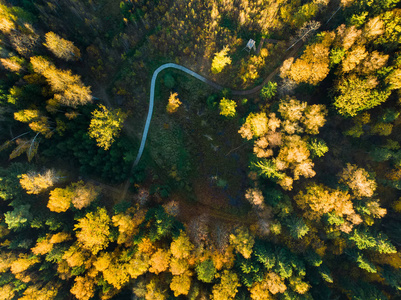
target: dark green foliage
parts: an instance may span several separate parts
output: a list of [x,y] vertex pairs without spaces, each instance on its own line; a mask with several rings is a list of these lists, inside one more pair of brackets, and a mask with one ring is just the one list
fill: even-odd
[[302,218],[300,218],[296,216],[292,216],[291,218],[286,219],[286,224],[289,230],[290,235],[294,238],[296,239],[300,239],[308,233],[309,229],[309,228],[305,223]]
[[172,89],[175,85],[176,84],[175,81],[174,77],[171,74],[167,73],[164,77],[164,83],[167,88]]
[[32,214],[30,212],[30,208],[31,206],[27,204],[28,205],[25,205],[15,206],[13,210],[9,211],[4,214],[5,219],[5,223],[6,223],[9,229],[14,230],[16,231],[21,230],[30,225],[29,224],[29,223],[32,218]]
[[264,271],[263,273],[262,266],[257,262],[259,261],[252,256],[250,259],[246,259],[241,255],[237,255],[236,260],[236,266],[239,271],[240,276],[242,281],[245,286],[250,287],[251,287],[254,281],[259,281],[263,279]]
[[23,190],[19,182],[19,176],[27,172],[30,167],[26,164],[18,163],[13,163],[6,169],[0,167],[0,198],[3,200],[13,200],[14,205],[24,203],[23,199],[27,197]]
[[292,276],[293,272],[292,264],[291,259],[292,258],[289,252],[281,247],[276,253],[276,261],[274,269],[273,267],[274,272],[280,275],[280,277],[284,278],[288,278]]
[[322,264],[322,265],[318,267],[318,271],[320,275],[323,280],[329,283],[333,283],[333,278],[330,269],[324,264]]
[[352,282],[348,281],[343,283],[346,288],[348,287],[349,290],[351,294],[352,299],[355,300],[386,300],[388,299],[380,290],[376,288],[373,284],[364,282]]
[[148,228],[148,234],[151,241],[156,241],[169,236],[179,236],[179,230],[182,229],[182,224],[174,219],[175,218],[166,213],[162,206],[159,206],[148,210],[145,220]]
[[258,262],[262,264],[268,270],[272,269],[274,266],[276,262],[276,258],[274,254],[274,248],[269,244],[261,242],[263,241],[257,240],[255,243],[253,250],[253,254],[256,258]]
[[362,252],[354,250],[355,249],[350,249],[346,251],[352,260],[352,261],[356,262],[359,267],[364,270],[371,273],[377,273],[377,269],[375,265],[371,262],[370,262],[368,258],[364,256]]
[[321,257],[315,252],[311,250],[308,250],[305,254],[305,259],[308,264],[315,267],[319,267],[321,265],[323,261]]
[[383,267],[382,265],[382,270],[380,271],[380,275],[384,278],[387,284],[396,290],[399,291],[401,290],[401,274],[399,270],[395,270],[392,268],[386,265],[384,265]]
[[388,123],[394,122],[399,116],[400,114],[400,112],[393,109],[387,108],[389,109],[385,109],[383,113],[378,119],[379,122]]

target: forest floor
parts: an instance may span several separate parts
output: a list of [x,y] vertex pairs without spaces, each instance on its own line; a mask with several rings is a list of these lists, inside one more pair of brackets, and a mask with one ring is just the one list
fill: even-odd
[[[173,120],[174,124],[186,129],[184,131],[191,141],[192,147],[191,164],[197,165],[194,169],[196,176],[190,176],[190,182],[197,202],[186,203],[185,201],[179,201],[189,216],[195,212],[199,215],[200,211],[227,220],[232,219],[232,214],[227,210],[228,206],[241,206],[243,201],[244,184],[247,180],[246,175],[247,164],[243,160],[247,158],[246,150],[237,131],[239,127],[235,119],[226,123],[226,127],[220,130],[212,126],[216,133],[205,133],[201,122],[194,122],[194,119],[202,119],[199,111],[207,110],[205,98],[202,98],[204,107],[194,106],[194,109],[186,108],[187,112],[177,116],[177,120]],[[241,91],[231,90],[233,96],[251,96],[256,94],[280,72],[281,64],[265,77],[263,82],[253,88]],[[129,190],[131,183],[128,179],[122,186],[108,188],[108,192],[115,193],[114,199],[118,202],[131,197]],[[280,62],[297,55],[306,42],[300,39],[294,46],[282,55]],[[126,122],[124,129],[128,135],[136,139],[140,138],[137,128],[138,120],[134,122]],[[163,105],[161,103],[155,106],[157,117],[166,113]],[[178,82],[179,86],[196,79],[187,79],[191,75],[181,74],[177,77],[184,79],[184,83]],[[169,131],[170,121],[164,122],[157,122],[156,126],[163,124],[165,130]],[[187,95],[197,95],[194,91],[190,89]],[[131,171],[133,174],[135,167],[133,163]],[[162,102],[159,96],[156,102]],[[153,146],[148,142],[147,148]],[[162,98],[166,98],[166,90]],[[158,79],[158,86],[162,80]],[[189,102],[194,100],[188,97]],[[247,215],[242,220],[246,221]]]

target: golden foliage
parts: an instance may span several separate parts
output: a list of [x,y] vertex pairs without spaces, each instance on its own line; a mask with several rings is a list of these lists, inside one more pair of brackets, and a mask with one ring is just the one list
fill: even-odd
[[174,275],[181,275],[185,273],[189,268],[189,266],[188,259],[183,259],[177,258],[173,256],[171,259],[170,264],[170,272]]
[[246,191],[245,198],[253,205],[257,207],[262,207],[264,204],[264,198],[261,190],[260,190],[256,188],[251,189],[251,188]]
[[10,58],[0,58],[0,62],[4,68],[12,72],[18,73],[19,71],[23,70],[23,68],[19,62]]
[[72,189],[73,189],[73,194],[71,202],[75,208],[80,210],[81,209],[88,206],[96,199],[100,192],[100,189],[91,183],[84,183],[83,181],[79,181],[79,182],[70,184]]
[[309,158],[310,154],[306,142],[302,140],[300,136],[296,135],[286,136],[284,140],[284,146],[282,146],[280,150],[277,159],[287,164],[294,165],[298,163],[301,163]]
[[137,207],[130,207],[126,212],[115,215],[112,218],[113,226],[118,227],[119,235],[117,241],[117,243],[121,244],[125,243],[132,244],[132,239],[134,235],[138,233],[138,227],[143,221],[147,212],[139,208],[139,206]]
[[268,131],[268,118],[266,114],[267,113],[262,112],[260,113],[250,113],[246,120],[246,121],[242,126],[238,132],[240,133],[242,137],[247,139],[249,140],[253,138],[254,137],[259,137],[267,133]]
[[10,252],[0,252],[0,273],[5,273],[11,266],[11,265],[17,258],[14,253]]
[[62,38],[53,32],[49,32],[45,34],[46,43],[43,44],[54,54],[54,55],[67,61],[76,60],[77,60],[81,57],[80,52],[78,48],[74,46],[75,45],[71,42]]
[[116,138],[119,134],[122,128],[124,122],[128,115],[128,114],[120,109],[114,109],[108,110],[103,104],[99,104],[97,109],[92,112],[92,118],[89,127],[89,136],[97,140],[97,145],[105,150],[108,150]]
[[235,295],[237,294],[238,288],[240,286],[239,279],[237,275],[237,274],[227,270],[224,270],[220,277],[220,282],[219,284],[215,284],[212,289],[212,295],[211,299],[214,300],[228,300],[235,299]]
[[93,264],[97,271],[102,272],[108,268],[111,262],[112,258],[110,253],[106,252],[99,254],[97,258],[97,259]]
[[373,38],[384,33],[384,22],[381,20],[379,16],[378,16],[371,19],[366,23],[365,24],[363,31],[364,36],[369,39]]
[[352,49],[352,50],[346,53],[345,59],[342,62],[342,71],[345,73],[352,71],[358,64],[368,56],[368,52],[366,50],[364,46],[357,46],[353,48]]
[[53,64],[43,57],[40,56],[30,57],[30,61],[35,72],[43,75],[46,79],[52,90],[55,94],[54,97],[59,103],[74,107],[86,104],[92,101],[90,87],[85,86],[81,81],[80,76],[71,74],[73,73],[69,70],[61,70],[56,68]]
[[304,111],[307,107],[307,103],[306,102],[302,102],[294,98],[290,98],[288,97],[285,99],[280,100],[278,112],[279,112],[283,119],[287,120],[291,122],[295,122],[301,120]]
[[47,206],[50,210],[58,213],[67,211],[70,207],[73,194],[72,190],[68,187],[64,188],[57,188],[51,191],[50,193],[49,200]]
[[21,186],[25,189],[28,194],[38,194],[42,192],[55,184],[60,181],[61,177],[57,173],[56,171],[52,170],[48,170],[42,173],[31,172],[27,174],[22,174],[20,181]]
[[298,277],[291,277],[289,281],[290,285],[289,283],[290,288],[299,294],[304,294],[309,290],[311,286],[307,283],[303,281]]
[[346,51],[352,47],[356,41],[360,38],[362,34],[362,30],[359,30],[354,26],[347,27],[343,24],[337,28],[335,43],[335,46],[343,48]]
[[[14,288],[11,284],[6,284],[1,286],[0,287],[0,299],[5,300],[10,300],[14,299],[16,292]],[[1,26],[1,22],[0,25]],[[1,31],[1,27],[0,28]]]
[[228,53],[230,50],[231,49],[227,46],[226,46],[219,52],[215,53],[215,55],[212,62],[211,70],[213,74],[216,74],[221,72],[225,66],[231,64],[231,59],[228,55]]
[[103,276],[106,281],[113,286],[118,290],[120,290],[125,283],[128,282],[129,278],[129,274],[126,269],[125,265],[122,265],[118,262],[114,258],[105,270],[103,270]]
[[217,271],[224,269],[222,268],[228,269],[232,268],[234,264],[235,256],[233,250],[233,246],[229,246],[224,249],[224,251],[220,251],[212,248],[210,251],[210,257]]
[[377,187],[377,185],[374,179],[370,179],[370,175],[366,170],[355,165],[352,165],[348,163],[346,167],[342,171],[340,175],[340,182],[345,184],[351,189],[353,194],[357,199],[361,199],[363,197],[372,197]]
[[191,274],[183,274],[181,275],[173,276],[172,280],[170,284],[170,289],[174,292],[174,296],[177,297],[180,295],[187,295],[190,289],[191,285]]
[[273,272],[268,272],[265,276],[264,280],[262,281],[266,286],[269,291],[271,294],[284,293],[287,288],[285,284],[284,285],[284,280],[277,274]]
[[89,250],[95,255],[101,250],[107,247],[109,242],[110,230],[110,219],[105,208],[98,208],[96,212],[92,212],[88,213],[82,218],[78,220],[78,224],[74,225],[74,230],[79,230],[76,235],[78,240],[81,244],[83,248]]
[[297,83],[308,83],[314,85],[318,84],[321,81],[328,75],[329,71],[329,65],[330,61],[329,56],[329,46],[324,43],[318,43],[316,44],[308,45],[302,56],[293,63],[290,68],[286,75]]
[[253,249],[252,250],[255,241],[254,236],[250,233],[248,229],[244,227],[240,227],[235,230],[234,234],[230,234],[230,244],[240,253],[247,259],[251,256]]
[[49,241],[53,244],[61,243],[65,241],[71,240],[71,235],[65,232],[60,232],[51,236],[51,237]]
[[74,281],[74,285],[72,287],[70,291],[78,300],[87,300],[91,299],[94,295],[95,288],[95,284],[94,279],[93,279],[88,276],[83,277],[81,276],[77,276]]
[[182,258],[184,259],[189,257],[191,251],[193,250],[194,246],[190,241],[188,237],[184,231],[181,231],[179,237],[173,240],[170,247],[171,254],[176,258],[180,259]]
[[24,292],[22,297],[18,299],[25,300],[51,300],[56,298],[60,285],[53,282],[48,282],[45,286],[41,287],[38,285],[29,286]]
[[154,279],[152,279],[146,286],[146,290],[145,299],[148,300],[163,300],[167,299],[165,290],[163,290],[159,281],[160,280]]
[[30,256],[27,254],[19,254],[18,259],[14,260],[11,264],[10,267],[11,271],[13,274],[17,274],[25,271],[31,266],[39,262],[39,259],[35,256]]
[[63,260],[61,260],[61,261],[57,263],[57,274],[59,278],[63,280],[67,280],[71,278],[72,277],[71,273],[71,269],[68,264],[67,261]]
[[131,278],[135,279],[140,276],[147,272],[150,264],[150,257],[148,254],[144,253],[137,251],[134,256],[125,266],[126,269]]
[[150,266],[149,271],[153,273],[158,274],[162,272],[167,270],[169,266],[171,253],[167,250],[159,249],[151,256],[150,262]]
[[323,126],[325,126],[324,125],[326,121],[325,117],[327,116],[328,111],[324,105],[319,104],[319,105],[308,105],[304,111],[304,115],[301,120],[304,126],[306,134],[318,134],[319,132],[319,128]]
[[87,260],[89,256],[88,252],[84,250],[76,244],[74,244],[65,252],[62,258],[67,262],[69,267],[73,268],[74,267],[79,267],[83,265]]
[[141,241],[138,245],[138,252],[140,252],[151,255],[152,254],[154,253],[155,249],[154,245],[153,244],[149,238],[146,237],[141,240]]
[[377,70],[378,70],[386,66],[387,63],[389,58],[389,55],[384,55],[377,51],[374,51],[370,53],[369,54],[365,59],[358,67],[358,71],[364,74],[368,75],[372,73]]
[[49,240],[47,236],[46,238],[39,241],[39,239],[37,242],[34,248],[31,249],[32,253],[33,253],[36,255],[43,255],[48,253],[53,249],[53,245]]
[[261,281],[263,282],[254,282],[251,288],[249,288],[250,293],[251,295],[250,296],[252,300],[272,300],[274,299],[270,292],[269,291],[267,285],[265,281]]
[[305,218],[318,221],[325,213],[333,213],[340,217],[346,216],[348,221],[344,221],[342,224],[337,226],[338,229],[345,232],[351,232],[353,225],[361,224],[362,220],[361,217],[355,213],[351,200],[351,196],[346,192],[336,189],[332,189],[320,184],[311,184],[306,189],[306,193],[301,191],[293,198],[297,204],[304,212]]
[[179,99],[178,97],[178,93],[170,93],[169,100],[168,98],[168,103],[166,107],[166,109],[168,113],[172,113],[176,112],[179,107],[182,103]]

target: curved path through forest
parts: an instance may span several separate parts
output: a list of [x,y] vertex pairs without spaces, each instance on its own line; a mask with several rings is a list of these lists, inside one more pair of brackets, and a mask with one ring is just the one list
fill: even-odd
[[[168,68],[172,68],[180,70],[192,76],[214,88],[221,91],[224,87],[206,78],[183,66],[173,63],[166,63],[157,68],[154,72],[152,78],[151,82],[150,93],[149,108],[145,125],[139,150],[136,158],[134,162],[133,167],[135,167],[139,162],[141,158],[146,142],[149,128],[152,117],[154,104],[155,88],[157,77],[160,72]],[[231,91],[233,95],[248,95],[253,94],[259,91],[263,86],[268,81],[279,71],[277,67],[263,82],[263,83],[253,88],[254,89],[240,91],[234,90]],[[293,49],[298,51],[298,46],[297,49]]]

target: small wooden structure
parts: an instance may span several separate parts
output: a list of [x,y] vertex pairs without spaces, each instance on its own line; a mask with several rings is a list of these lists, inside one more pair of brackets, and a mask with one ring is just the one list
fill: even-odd
[[247,44],[244,49],[245,50],[249,53],[252,49],[255,51],[256,51],[256,47],[255,46],[256,42],[252,39],[249,39],[248,43]]

